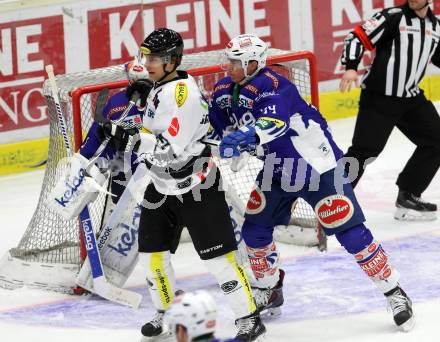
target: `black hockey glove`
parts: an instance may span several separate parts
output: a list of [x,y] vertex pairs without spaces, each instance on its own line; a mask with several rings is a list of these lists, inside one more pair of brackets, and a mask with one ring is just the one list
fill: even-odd
[[129,99],[131,99],[134,93],[137,92],[140,94],[140,105],[143,109],[146,105],[147,98],[149,93],[153,87],[153,82],[147,79],[140,79],[129,85],[126,90],[126,94]]
[[110,138],[109,146],[119,151],[125,151],[126,146],[130,138],[138,132],[136,128],[126,129],[114,123],[110,122],[107,122],[99,125],[97,129],[97,134],[102,143],[106,138]]

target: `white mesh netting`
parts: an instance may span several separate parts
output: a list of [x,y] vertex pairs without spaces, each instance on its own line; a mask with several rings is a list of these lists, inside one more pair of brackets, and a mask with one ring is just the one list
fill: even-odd
[[[48,265],[59,264],[79,267],[83,257],[80,252],[80,229],[78,220],[65,221],[46,206],[47,196],[56,183],[62,170],[57,169],[58,161],[66,156],[66,152],[62,138],[50,89],[46,81],[42,90],[47,102],[50,126],[50,135],[48,159],[40,196],[35,212],[22,238],[17,247],[10,250],[10,257],[27,263],[34,262]],[[127,80],[123,64],[89,71],[56,76],[57,84],[60,90],[60,98],[72,144],[74,140],[82,137],[92,124],[96,98],[99,87],[92,92],[83,94],[80,99],[80,107],[82,131],[78,130],[74,132],[74,108],[78,104],[72,103],[71,90],[86,86],[106,83],[106,88],[111,83]],[[221,69],[201,71],[200,68],[221,64],[219,51],[208,52],[184,56],[181,69],[190,71],[197,68],[197,73],[195,77],[200,88],[206,97],[210,97],[214,84],[225,75]],[[298,88],[302,96],[309,101],[311,97],[310,64],[306,59],[293,55],[289,61],[273,64],[270,57],[267,64],[291,80]],[[227,160],[217,161],[223,174],[233,186],[241,201],[245,204],[252,188],[255,177],[261,167],[261,161],[252,157],[247,166],[239,172],[235,173],[231,171]],[[291,223],[304,228],[312,228],[318,233],[317,221],[311,207],[300,199],[294,206]],[[89,207],[94,227],[101,227],[105,197],[101,194],[98,199]],[[275,49],[269,49],[269,56],[279,56],[288,52]],[[112,88],[110,94],[120,90],[120,83]],[[0,273],[0,287],[2,277]],[[288,231],[282,233],[289,235]]]

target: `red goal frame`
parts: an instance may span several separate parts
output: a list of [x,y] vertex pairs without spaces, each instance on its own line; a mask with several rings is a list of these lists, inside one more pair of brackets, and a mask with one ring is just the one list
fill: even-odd
[[[82,143],[82,135],[81,112],[80,100],[82,95],[97,92],[105,88],[113,89],[126,87],[128,84],[128,80],[124,80],[120,81],[110,82],[85,86],[77,88],[69,92],[72,100],[73,129],[74,135],[74,147],[75,151],[78,151]],[[285,62],[291,62],[297,60],[307,60],[309,68],[310,86],[310,102],[317,108],[319,108],[318,76],[317,69],[317,62],[316,57],[311,51],[298,51],[300,52],[284,53],[277,55],[267,57],[267,66]],[[224,72],[219,64],[197,68],[187,70],[190,75],[195,76],[200,76]],[[80,256],[81,260],[85,260],[87,254],[85,248],[82,235],[80,232]]]

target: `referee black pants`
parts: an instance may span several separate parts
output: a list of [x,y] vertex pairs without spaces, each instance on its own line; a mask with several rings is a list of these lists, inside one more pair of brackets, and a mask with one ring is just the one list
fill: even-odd
[[352,182],[354,188],[365,170],[367,159],[377,157],[382,151],[394,127],[398,128],[406,137],[416,145],[416,149],[399,175],[396,183],[400,189],[408,191],[418,196],[428,187],[440,166],[440,117],[431,101],[427,100],[423,93],[413,98],[404,98],[392,97],[362,90],[359,103],[359,110],[351,146],[344,157],[355,157],[359,163],[359,174]]

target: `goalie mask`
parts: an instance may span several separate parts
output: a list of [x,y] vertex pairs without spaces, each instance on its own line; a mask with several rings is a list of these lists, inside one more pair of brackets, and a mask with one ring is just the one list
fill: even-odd
[[[255,76],[258,72],[260,70],[266,66],[267,52],[268,47],[266,43],[256,36],[251,34],[242,34],[232,39],[228,44],[224,51],[224,55],[227,64],[236,63],[239,61],[244,71],[246,81]],[[251,75],[247,75],[247,68],[250,62],[251,61],[256,61],[258,65],[256,71]]]
[[[140,46],[138,57],[139,62],[144,65],[147,63],[162,63],[165,74],[159,82],[168,75],[178,68],[181,62],[184,48],[183,40],[179,33],[173,30],[166,28],[159,28],[148,35]],[[165,68],[168,63],[174,63],[174,67],[172,71],[166,71]]]
[[188,292],[176,297],[173,301],[170,309],[166,313],[166,317],[171,327],[171,331],[174,332],[177,325],[181,325],[185,327],[189,336],[189,340],[196,338],[203,335],[214,333],[217,323],[217,306],[212,296],[207,292],[203,290],[192,292]]

